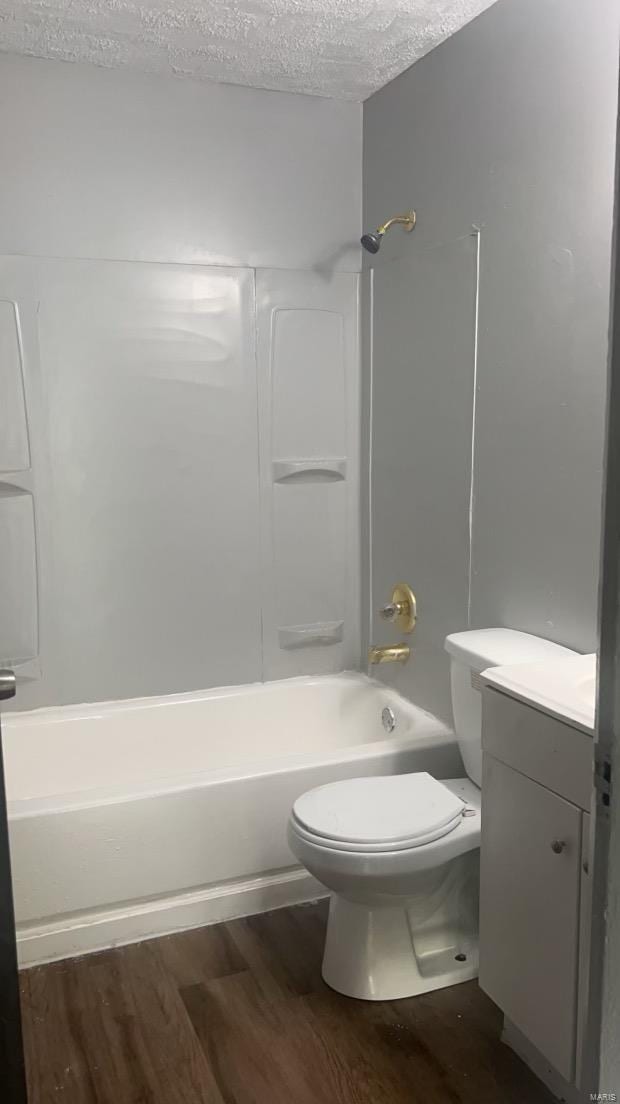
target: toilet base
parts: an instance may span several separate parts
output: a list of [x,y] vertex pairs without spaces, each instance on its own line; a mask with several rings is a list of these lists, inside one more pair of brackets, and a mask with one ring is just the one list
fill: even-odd
[[450,925],[429,923],[416,927],[410,907],[383,905],[369,908],[334,894],[331,900],[322,972],[325,982],[333,989],[347,996],[372,1001],[401,999],[473,979],[478,976],[478,950],[477,925],[454,923]]

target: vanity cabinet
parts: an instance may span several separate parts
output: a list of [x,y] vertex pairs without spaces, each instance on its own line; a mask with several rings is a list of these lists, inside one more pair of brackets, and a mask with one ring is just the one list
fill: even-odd
[[572,1079],[576,1022],[575,1000],[580,883],[581,811],[572,804],[490,756],[485,756],[483,780],[485,826],[481,854],[480,984],[504,1012],[566,1079]]
[[578,1072],[584,987],[584,937],[587,908],[584,850],[592,771],[592,737],[488,687],[483,692],[483,786],[481,856],[480,985],[499,1006],[507,1018],[566,1081],[574,1084]]

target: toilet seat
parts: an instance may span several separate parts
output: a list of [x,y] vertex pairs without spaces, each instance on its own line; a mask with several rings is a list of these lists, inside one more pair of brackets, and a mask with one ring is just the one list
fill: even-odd
[[413,774],[354,778],[328,784],[307,792],[295,802],[292,815],[292,826],[299,837],[324,849],[366,853],[404,851],[429,844],[449,834],[461,823],[465,801],[424,771]]

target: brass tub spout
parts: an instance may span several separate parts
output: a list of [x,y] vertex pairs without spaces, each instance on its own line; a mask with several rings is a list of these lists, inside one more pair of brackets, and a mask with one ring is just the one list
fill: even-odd
[[380,646],[372,646],[369,648],[368,661],[370,665],[375,665],[390,662],[396,662],[405,663],[409,660],[411,650],[409,645],[404,643]]

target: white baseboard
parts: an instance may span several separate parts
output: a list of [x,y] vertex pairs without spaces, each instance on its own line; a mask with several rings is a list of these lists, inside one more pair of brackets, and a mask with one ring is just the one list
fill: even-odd
[[326,896],[326,889],[303,869],[294,868],[270,874],[150,901],[128,904],[108,910],[90,911],[56,918],[47,923],[19,926],[16,934],[20,968],[28,967],[59,959],[72,957],[179,931],[273,910],[277,908],[311,901]]

